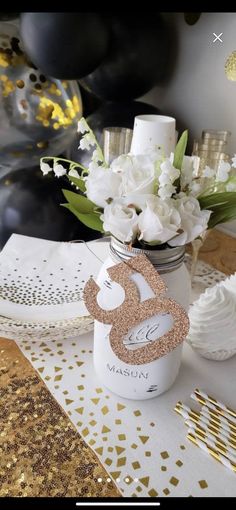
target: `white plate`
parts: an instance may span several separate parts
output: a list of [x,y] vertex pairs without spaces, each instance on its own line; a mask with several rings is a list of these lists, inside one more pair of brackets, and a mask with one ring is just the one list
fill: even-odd
[[93,330],[93,324],[94,326],[93,318],[90,316],[74,318],[75,319],[49,322],[28,322],[11,319],[0,316],[0,336],[6,338],[14,340],[33,340],[37,341],[48,340],[62,340],[78,336]]

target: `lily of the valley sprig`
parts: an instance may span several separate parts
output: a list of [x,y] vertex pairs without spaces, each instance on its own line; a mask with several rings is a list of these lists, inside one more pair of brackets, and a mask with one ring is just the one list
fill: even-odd
[[75,191],[62,190],[67,201],[63,206],[67,208],[83,223],[92,229],[111,234],[124,243],[137,243],[153,245],[167,244],[171,246],[183,245],[204,235],[206,230],[220,223],[236,218],[236,155],[232,160],[232,164],[222,161],[216,171],[207,166],[199,176],[199,158],[185,156],[188,135],[187,130],[183,133],[173,154],[167,159],[161,149],[156,146],[140,155],[125,154],[118,157],[108,166],[94,134],[83,117],[79,122],[78,127],[81,137],[79,149],[91,151],[91,160],[87,168],[79,163],[58,157],[41,158],[41,168],[44,175],[54,171],[56,177],[66,176],[75,188]]

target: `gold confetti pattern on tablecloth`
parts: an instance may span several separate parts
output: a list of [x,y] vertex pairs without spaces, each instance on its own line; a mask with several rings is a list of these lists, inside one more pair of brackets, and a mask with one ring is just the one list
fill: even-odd
[[[1,410],[0,425],[0,497],[11,496],[63,496],[86,497],[97,496],[106,497],[121,496],[112,480],[107,482],[108,475],[95,454],[83,440],[58,404],[54,399],[29,363],[24,357],[13,341],[0,339],[0,406]],[[99,478],[106,479],[106,482],[98,483]]]
[[[187,467],[190,445],[177,444],[168,448],[169,441],[167,437],[164,442],[161,438],[162,426],[155,418],[158,414],[152,411],[148,421],[146,410],[152,408],[155,400],[143,402],[121,399],[100,385],[98,380],[95,376],[92,361],[92,335],[72,340],[62,341],[53,340],[40,342],[20,341],[19,345],[57,399],[59,403],[65,410],[83,438],[94,451],[102,463],[111,478],[115,481],[120,490],[122,495],[130,497],[145,496],[153,497],[174,496],[189,496],[189,489],[183,473]],[[202,488],[198,482],[200,476],[194,483],[195,488],[194,495],[202,494]],[[107,485],[107,474],[99,477],[99,483]],[[208,495],[208,489],[204,489],[204,495]],[[148,408],[144,407],[149,404],[153,404]]]

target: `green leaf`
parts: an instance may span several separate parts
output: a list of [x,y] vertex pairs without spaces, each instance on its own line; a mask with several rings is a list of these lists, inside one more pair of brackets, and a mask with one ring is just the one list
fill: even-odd
[[82,195],[63,189],[62,191],[66,199],[69,203],[76,211],[80,213],[85,214],[93,212],[96,207],[96,205],[87,198]]
[[80,178],[75,177],[68,175],[67,174],[68,179],[74,184],[83,192],[87,191],[86,190],[86,188],[84,180]]
[[211,195],[200,197],[198,198],[200,205],[201,209],[210,209],[212,212],[208,224],[208,228],[212,228],[219,224],[228,222],[236,218],[236,192],[224,192],[220,193],[212,193]]
[[91,212],[87,213],[81,213],[76,210],[71,204],[65,203],[67,204],[60,204],[64,207],[70,210],[83,224],[87,226],[87,227],[100,232],[103,232],[103,224],[98,214],[96,213]]
[[181,170],[183,159],[183,158],[185,154],[188,138],[188,130],[185,130],[182,134],[177,144],[175,149],[174,156],[173,166],[178,169]]
[[208,224],[208,228],[212,228],[219,224],[228,222],[229,221],[236,219],[236,204],[232,205],[233,204],[229,205],[222,206],[218,209],[220,210],[213,211],[210,217]]
[[228,192],[214,193],[214,192],[211,194],[206,196],[198,197],[198,200],[202,209],[221,207],[225,204],[235,204],[236,206],[236,192]]

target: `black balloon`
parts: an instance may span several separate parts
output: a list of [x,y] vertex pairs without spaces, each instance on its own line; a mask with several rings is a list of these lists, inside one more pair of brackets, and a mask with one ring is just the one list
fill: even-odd
[[101,62],[108,50],[109,38],[109,31],[106,23],[99,13],[91,13],[83,12],[79,13],[41,12],[27,12],[21,14],[20,22],[20,31],[25,50],[28,55],[34,64],[39,67],[44,74],[60,79],[78,79],[93,71]]
[[8,12],[0,12],[0,20],[2,21],[6,21],[10,20],[15,19],[20,15],[20,13],[14,12],[6,13]]
[[[123,103],[109,102],[105,103],[93,113],[87,117],[87,121],[90,127],[94,132],[98,141],[102,146],[102,139],[103,129],[110,126],[115,127],[125,127],[133,129],[134,121],[134,116],[142,114],[160,114],[160,111],[155,106],[139,101],[128,101]],[[78,149],[80,135],[77,134],[71,146],[67,152],[67,157],[72,160],[81,163],[86,166],[89,164],[91,157],[91,153],[85,150]]]
[[168,25],[160,15],[153,13],[148,15],[138,12],[134,14],[128,13],[123,16],[113,16],[110,21],[112,38],[109,52],[97,69],[80,81],[82,85],[99,97],[105,100],[121,101],[140,97],[147,92],[156,84],[163,80],[167,71],[171,52],[171,48]]
[[57,178],[51,174],[44,176],[38,166],[24,169],[18,170],[9,173],[0,179],[0,249],[3,247],[12,233],[16,233],[50,240],[61,241],[67,241],[81,239],[87,241],[101,236],[99,233],[86,227],[69,211],[59,204],[66,202],[60,188],[66,188],[71,189],[66,178]]

